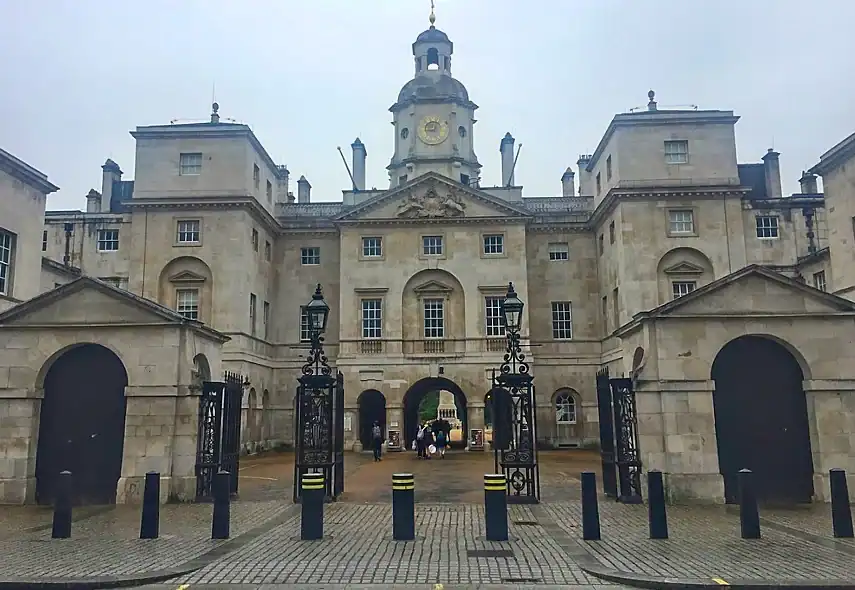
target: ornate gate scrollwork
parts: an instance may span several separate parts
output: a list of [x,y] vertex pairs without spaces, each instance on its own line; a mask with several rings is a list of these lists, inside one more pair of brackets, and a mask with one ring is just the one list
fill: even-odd
[[226,372],[224,382],[203,381],[199,409],[197,450],[196,465],[196,501],[212,500],[213,496],[213,484],[214,476],[220,469],[230,472],[230,494],[237,494],[239,479],[239,448],[241,424],[241,412],[243,389],[250,384],[239,374]]
[[639,443],[635,394],[632,378],[609,378],[608,368],[603,368],[597,375],[598,412],[600,423],[601,456],[603,472],[603,487],[607,496],[616,498],[620,502],[633,504],[642,502],[641,483],[642,466]]

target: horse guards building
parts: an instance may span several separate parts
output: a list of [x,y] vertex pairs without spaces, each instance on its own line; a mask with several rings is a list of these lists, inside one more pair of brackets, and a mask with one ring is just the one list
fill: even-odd
[[464,85],[451,75],[453,43],[432,23],[412,44],[414,72],[390,108],[395,134],[387,189],[365,187],[367,148],[358,138],[352,143],[352,185],[339,201],[316,200],[306,177],[297,179],[295,198],[287,167],[276,164],[248,126],[222,121],[215,103],[209,122],[137,127],[133,181],[110,159],[103,166],[101,189],[86,194],[86,211],[45,211],[46,195],[58,190],[44,174],[0,149],[0,502],[21,503],[50,499],[58,470],[71,467],[77,487],[104,501],[138,500],[146,471],[160,471],[164,498],[193,499],[201,384],[231,370],[245,377],[241,442],[247,452],[293,444],[295,390],[310,338],[303,308],[319,283],[331,308],[325,346],[332,364],[344,374],[346,448],[359,451],[374,419],[385,425],[390,449],[405,447],[414,434],[413,409],[430,390],[452,394],[472,452],[484,451],[485,395],[505,347],[500,305],[510,281],[525,304],[522,337],[536,383],[537,436],[541,448],[599,445],[596,375],[603,367],[634,380],[639,448],[644,469],[661,469],[671,499],[720,502],[734,497],[734,472],[750,466],[768,493],[796,501],[828,501],[828,469],[845,468],[855,488],[855,133],[832,148],[801,176],[801,193],[783,194],[778,153],[770,149],[759,162],[738,164],[733,111],[659,108],[652,90],[646,106],[614,116],[597,146],[560,175],[560,196],[525,196],[515,177],[514,138],[508,133],[498,142],[502,177],[496,185],[485,184],[474,148],[476,106]]

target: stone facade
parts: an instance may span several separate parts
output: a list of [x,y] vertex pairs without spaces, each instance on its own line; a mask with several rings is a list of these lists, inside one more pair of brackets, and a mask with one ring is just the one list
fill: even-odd
[[[522,335],[537,387],[538,438],[546,447],[599,444],[595,375],[601,367],[637,375],[641,448],[645,467],[665,469],[671,497],[722,500],[711,368],[721,348],[741,335],[761,335],[782,343],[802,363],[809,415],[816,499],[827,498],[826,469],[838,465],[855,474],[853,428],[852,310],[842,296],[851,298],[852,202],[853,137],[825,155],[814,171],[803,174],[800,194],[782,195],[779,155],[770,150],[759,163],[737,163],[734,112],[660,109],[651,90],[647,108],[614,116],[597,148],[561,176],[561,196],[525,197],[513,174],[514,138],[501,138],[502,179],[497,187],[483,185],[474,148],[474,104],[463,84],[451,77],[451,41],[433,25],[412,45],[416,70],[391,109],[396,136],[388,190],[365,189],[366,145],[353,142],[353,185],[339,202],[313,199],[310,182],[301,176],[294,196],[287,167],[275,164],[248,126],[221,122],[216,104],[210,122],[140,127],[132,132],[137,148],[133,182],[109,159],[103,167],[101,191],[89,191],[86,211],[48,211],[43,226],[28,228],[26,258],[15,259],[15,277],[32,274],[22,300],[44,291],[43,297],[73,301],[69,285],[82,285],[80,275],[101,279],[85,288],[101,297],[127,291],[137,304],[169,308],[189,323],[168,323],[155,338],[178,347],[164,357],[141,359],[133,347],[145,346],[144,329],[125,325],[106,306],[93,329],[81,318],[76,341],[106,342],[127,363],[131,393],[159,387],[173,405],[191,378],[190,343],[207,356],[214,376],[226,369],[243,374],[251,383],[245,394],[242,440],[248,451],[292,442],[295,382],[308,347],[301,309],[319,283],[331,308],[325,351],[345,378],[348,447],[359,448],[360,392],[376,389],[386,397],[386,427],[403,429],[406,391],[425,377],[445,377],[463,390],[468,429],[485,428],[484,396],[505,349],[496,306],[511,281],[525,304]],[[5,346],[0,353],[32,426],[21,437],[36,437],[38,377],[47,358],[65,346],[30,328],[40,356]],[[175,443],[161,440],[153,460],[179,480],[187,477],[188,442],[170,468],[166,457]],[[124,467],[118,498],[131,496],[129,481],[143,473],[141,462]],[[177,380],[168,388],[141,367],[159,365]],[[8,467],[3,478],[31,477],[30,467]],[[188,416],[193,396],[163,414]],[[3,497],[14,502],[27,497],[25,483]],[[18,334],[16,324],[0,321],[0,334]],[[33,253],[43,229],[42,265]],[[827,193],[818,192],[815,174],[822,174]],[[643,371],[631,361],[641,347]],[[17,458],[32,459],[33,442]]]

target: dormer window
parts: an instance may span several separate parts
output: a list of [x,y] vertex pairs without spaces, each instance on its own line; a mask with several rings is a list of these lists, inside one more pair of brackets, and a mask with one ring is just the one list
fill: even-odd
[[435,71],[439,69],[439,54],[437,48],[429,48],[427,52],[427,69],[430,71]]

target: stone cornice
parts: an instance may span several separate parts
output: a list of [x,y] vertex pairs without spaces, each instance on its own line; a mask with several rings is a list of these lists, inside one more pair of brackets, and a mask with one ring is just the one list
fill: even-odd
[[525,225],[530,222],[527,218],[511,217],[446,217],[444,218],[427,218],[421,219],[405,218],[401,219],[397,218],[361,219],[335,221],[336,225],[345,226],[401,226],[422,227],[428,225]]
[[34,168],[11,154],[0,148],[0,169],[18,180],[39,191],[46,195],[59,190],[59,187],[48,181],[47,175]]
[[132,198],[125,203],[129,208],[145,210],[154,209],[181,210],[239,209],[247,210],[268,229],[277,234],[282,231],[282,227],[273,215],[260,205],[254,197],[250,196],[235,197],[231,196],[210,196],[208,197],[195,197],[191,199],[174,197],[152,198]]
[[773,210],[777,209],[784,210],[788,210],[808,208],[824,208],[825,202],[823,195],[812,195],[808,196],[792,195],[794,196],[777,199],[769,199],[757,200],[749,199],[743,200],[743,210]]
[[855,133],[849,136],[834,146],[820,157],[820,162],[807,171],[812,174],[825,175],[842,164],[847,160],[855,155]]

